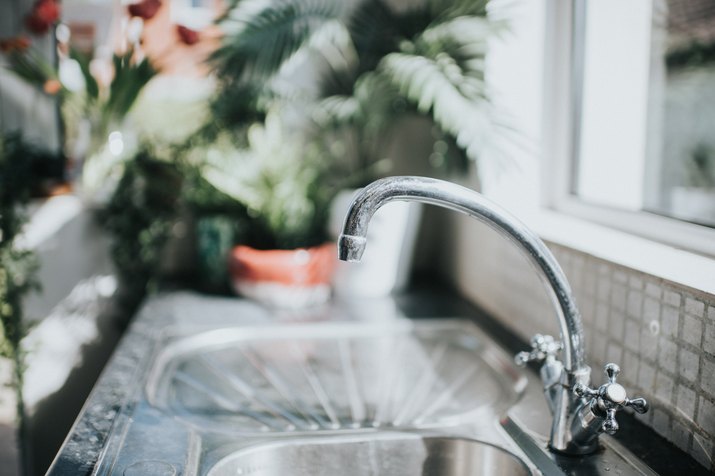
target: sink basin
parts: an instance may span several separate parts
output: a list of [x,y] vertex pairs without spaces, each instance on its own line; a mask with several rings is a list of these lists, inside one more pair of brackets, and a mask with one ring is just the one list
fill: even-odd
[[239,475],[262,476],[333,476],[339,474],[345,476],[490,476],[507,475],[511,476],[532,475],[528,467],[514,454],[490,444],[470,439],[404,434],[382,434],[346,437],[293,439],[242,449],[222,458],[208,472],[208,476],[234,476]]
[[408,429],[444,427],[471,421],[486,414],[497,415],[516,401],[525,384],[524,376],[514,369],[510,359],[493,347],[471,323],[456,320],[420,321],[400,320],[381,324],[344,323],[225,329],[187,337],[169,344],[157,358],[146,387],[149,404],[198,428],[225,433],[270,434],[363,429]]
[[[349,302],[336,309],[341,320],[295,324],[271,322],[263,309],[241,300],[231,300],[226,307],[207,306],[203,297],[176,311],[174,305],[164,310],[161,299],[149,305],[111,365],[100,392],[95,391],[53,474],[91,474],[95,476],[180,475],[185,476],[356,475],[360,476],[475,475],[569,474],[641,476],[655,474],[612,440],[602,438],[603,450],[586,458],[560,457],[546,451],[546,438],[551,422],[539,379],[526,379],[508,354],[473,323],[458,319],[407,320],[372,312],[370,321],[355,320]],[[93,457],[73,443],[90,441],[112,424],[93,471],[84,463]],[[161,326],[147,324],[157,318]]]
[[264,475],[429,475],[530,474],[523,462],[506,450],[519,451],[499,429],[499,417],[521,397],[528,381],[509,356],[471,322],[456,319],[420,320],[397,319],[374,322],[348,321],[271,325],[237,326],[169,333],[158,339],[147,370],[137,374],[138,383],[131,405],[126,405],[118,419],[115,432],[104,453],[96,476],[152,474],[259,476]]

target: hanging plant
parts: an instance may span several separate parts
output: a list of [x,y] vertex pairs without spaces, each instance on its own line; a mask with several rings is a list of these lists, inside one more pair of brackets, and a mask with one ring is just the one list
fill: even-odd
[[18,394],[19,416],[23,415],[21,394],[22,384],[23,359],[20,348],[20,343],[25,334],[25,327],[23,323],[22,301],[25,295],[37,285],[34,278],[37,262],[33,251],[19,248],[17,241],[18,236],[27,219],[22,209],[30,197],[31,162],[26,157],[27,151],[32,148],[23,141],[19,134],[10,134],[0,138],[0,356],[12,360],[14,365],[14,387]]

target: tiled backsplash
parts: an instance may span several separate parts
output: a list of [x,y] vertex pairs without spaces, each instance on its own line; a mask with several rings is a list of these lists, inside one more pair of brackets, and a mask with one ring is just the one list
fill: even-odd
[[[706,467],[714,470],[715,416],[715,296],[684,287],[557,245],[549,244],[569,279],[583,317],[587,356],[591,367],[593,385],[599,385],[606,380],[601,370],[608,361],[618,363],[622,370],[619,379],[632,397],[643,396],[651,403],[651,411],[637,417],[689,454]],[[484,240],[472,240],[472,246],[482,246],[489,251],[475,251],[476,258],[461,266],[461,287],[465,293],[525,339],[536,333],[558,333],[554,311],[544,287],[538,285],[536,274],[521,253],[503,239],[495,240],[486,235]]]

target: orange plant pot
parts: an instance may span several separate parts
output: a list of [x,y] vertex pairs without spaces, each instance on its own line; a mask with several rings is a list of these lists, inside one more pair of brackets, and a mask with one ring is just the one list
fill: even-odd
[[334,243],[327,243],[316,247],[291,250],[259,250],[243,245],[235,246],[230,254],[229,269],[233,286],[237,293],[274,307],[291,308],[301,308],[323,303],[330,298],[330,284],[336,264],[336,249]]

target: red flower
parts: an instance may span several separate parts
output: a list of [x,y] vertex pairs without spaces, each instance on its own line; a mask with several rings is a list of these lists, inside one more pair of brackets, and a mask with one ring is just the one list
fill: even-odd
[[61,10],[59,3],[55,0],[37,0],[32,9],[26,17],[25,22],[27,29],[36,34],[45,34],[55,22],[59,19]]
[[200,39],[200,33],[197,31],[189,28],[182,25],[177,25],[176,29],[180,40],[183,43],[190,46],[196,44]]
[[142,0],[138,2],[128,5],[127,9],[130,16],[135,17],[139,17],[144,20],[148,20],[154,17],[160,8],[162,4],[161,0]]
[[0,52],[5,53],[9,53],[17,51],[20,52],[27,50],[30,46],[31,42],[29,38],[25,36],[19,36],[17,37],[9,38],[0,40]]

